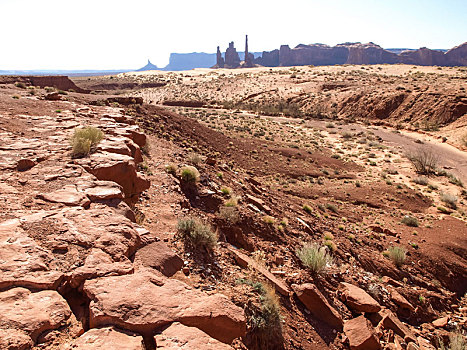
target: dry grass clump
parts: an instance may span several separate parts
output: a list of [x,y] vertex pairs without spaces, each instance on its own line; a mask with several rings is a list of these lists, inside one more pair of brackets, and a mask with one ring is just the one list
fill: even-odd
[[332,257],[328,253],[325,247],[321,247],[315,243],[307,243],[301,248],[296,252],[298,257],[301,261],[303,265],[310,269],[312,273],[320,273],[324,271],[327,267],[327,266],[332,264]]
[[457,209],[457,196],[454,195],[449,193],[441,193],[440,198],[446,205],[447,206],[452,209]]
[[202,162],[202,158],[199,154],[195,153],[191,153],[188,157],[189,164],[190,163],[194,165],[197,166]]
[[415,178],[414,177],[413,182],[419,185],[426,186],[427,186],[429,182],[427,178],[423,176],[420,176]]
[[389,257],[397,267],[401,267],[405,262],[406,258],[406,250],[402,247],[395,246],[388,249],[388,254],[387,254]]
[[218,215],[221,218],[227,221],[232,224],[238,223],[239,219],[239,214],[237,209],[238,208],[225,206],[220,208]]
[[210,226],[204,223],[198,218],[186,218],[182,219],[179,219],[177,227],[178,231],[181,236],[195,247],[205,247],[209,249],[213,249],[217,244],[217,236],[215,232],[213,232]]
[[191,166],[185,166],[181,168],[181,170],[180,175],[182,180],[187,183],[195,183],[199,181],[200,176],[199,172],[195,167]]
[[463,350],[467,349],[467,343],[465,338],[460,331],[457,331],[453,333],[450,333],[449,338],[449,344],[447,348],[444,344],[443,341],[439,340],[440,344],[440,349],[443,350]]
[[104,133],[99,129],[95,127],[89,126],[90,127],[76,128],[71,139],[72,151],[72,157],[82,157],[88,155],[91,151],[104,137]]

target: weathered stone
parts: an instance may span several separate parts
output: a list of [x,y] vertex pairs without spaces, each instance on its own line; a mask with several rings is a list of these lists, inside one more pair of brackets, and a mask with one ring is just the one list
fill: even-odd
[[228,47],[225,53],[225,68],[236,68],[240,66],[240,59],[238,54],[234,46],[234,42],[230,42]]
[[63,187],[63,188],[50,193],[40,194],[39,193],[38,197],[50,202],[61,203],[70,206],[80,206],[85,207],[89,205],[90,201],[88,197],[83,193],[79,192],[78,191],[75,185],[67,185]]
[[383,317],[378,326],[380,328],[390,329],[400,336],[407,342],[411,341],[416,342],[416,338],[410,330],[389,310],[386,309],[381,311]]
[[357,317],[344,323],[344,332],[348,339],[352,350],[377,350],[381,349],[381,347],[374,330],[369,321],[363,316]]
[[25,171],[30,169],[36,165],[36,162],[33,160],[25,158],[22,158],[18,160],[17,165],[16,167],[18,171]]
[[230,251],[233,253],[236,260],[239,265],[245,268],[250,267],[257,271],[265,277],[275,288],[279,293],[286,296],[290,296],[290,289],[283,281],[276,277],[269,271],[263,266],[260,265],[252,259],[238,250],[230,246]]
[[123,199],[124,198],[122,187],[116,183],[112,181],[86,181],[78,184],[78,189],[83,192],[93,201],[97,201],[115,199]]
[[343,321],[341,317],[337,311],[330,305],[326,299],[316,287],[315,285],[308,283],[307,284],[297,285],[292,285],[292,289],[296,292],[297,296],[312,314],[316,318],[323,321],[329,325],[333,327],[338,329],[342,329]]
[[86,281],[83,290],[91,300],[90,306],[90,327],[97,327],[110,324],[144,334],[150,334],[160,327],[175,322],[180,322],[187,326],[197,327],[214,338],[223,342],[230,343],[234,338],[245,335],[246,325],[243,310],[231,303],[229,299],[221,294],[207,295],[191,288],[183,282],[173,279],[169,279],[159,273],[155,273],[148,270],[141,270],[131,275],[100,278]]
[[0,329],[0,349],[7,350],[24,350],[29,349],[33,346],[33,342],[30,336],[20,330],[12,329]]
[[418,338],[417,336],[417,343],[420,349],[421,350],[436,350],[436,348],[426,339],[419,336]]
[[175,322],[160,334],[155,336],[156,343],[158,349],[169,350],[189,349],[218,350],[225,350],[232,349],[232,347],[217,340],[195,327],[188,327],[180,323]]
[[64,346],[64,350],[109,350],[113,349],[126,350],[144,350],[143,339],[140,335],[126,331],[110,327],[103,328],[90,329],[78,338],[71,342],[71,343]]
[[135,265],[139,265],[153,268],[163,273],[165,276],[170,277],[178,271],[183,267],[183,260],[176,254],[162,241],[157,241],[159,242],[154,242],[144,247],[137,251],[134,261]]
[[415,310],[413,306],[395,289],[393,288],[388,288],[390,292],[391,300],[402,309],[406,309],[412,312]]
[[417,344],[413,343],[415,342],[410,342],[407,346],[407,350],[420,350],[420,349]]
[[447,316],[440,318],[433,321],[432,323],[434,327],[439,328],[443,328],[447,326],[449,319],[449,317]]
[[18,330],[25,333],[35,342],[37,338],[42,332],[49,330],[56,329],[65,324],[71,315],[71,311],[66,301],[56,291],[41,291],[33,294],[29,289],[22,288],[14,288],[0,293],[0,328],[10,330]]
[[381,308],[378,302],[362,289],[358,287],[348,283],[342,282],[339,286],[339,291],[341,292],[341,296],[343,300],[349,307],[358,312],[378,312]]
[[37,289],[56,289],[63,277],[63,273],[50,269],[47,265],[46,261],[54,260],[51,253],[45,250],[33,239],[28,236],[21,227],[21,221],[17,218],[0,223],[0,288],[6,288],[14,286],[18,286]]

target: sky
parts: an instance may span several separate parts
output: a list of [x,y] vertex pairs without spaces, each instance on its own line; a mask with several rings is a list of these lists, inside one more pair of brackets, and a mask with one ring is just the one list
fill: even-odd
[[0,70],[59,69],[69,70],[88,69],[134,69],[144,66],[148,60],[162,68],[167,64],[171,52],[215,52],[218,44],[224,52],[230,41],[235,41],[238,50],[243,52],[244,36],[249,34],[249,51],[274,50],[284,43],[293,47],[298,44],[322,43],[332,45],[344,42],[373,42],[385,48],[412,48],[427,47],[437,49],[448,49],[467,41],[467,0],[289,0],[285,1],[239,0],[232,1],[172,0],[161,1],[137,0],[127,1],[107,0],[0,0]]

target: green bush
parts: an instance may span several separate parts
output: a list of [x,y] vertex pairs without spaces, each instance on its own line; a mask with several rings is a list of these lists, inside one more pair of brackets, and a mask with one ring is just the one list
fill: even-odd
[[395,246],[388,249],[388,255],[389,257],[397,267],[401,267],[405,262],[406,258],[406,250],[402,247]]
[[297,255],[303,264],[305,266],[310,269],[312,273],[320,273],[324,271],[328,265],[332,265],[332,258],[328,253],[325,247],[321,247],[315,243],[307,243],[301,248],[297,251]]
[[181,178],[184,182],[189,183],[195,183],[199,181],[200,176],[199,172],[195,167],[191,166],[186,166],[181,168]]
[[419,225],[417,218],[407,215],[406,215],[402,218],[401,222],[406,225],[412,227],[418,227]]
[[408,158],[415,168],[416,172],[420,174],[427,175],[435,173],[438,164],[439,158],[433,151],[432,149],[428,148],[420,148],[412,153],[408,154]]
[[73,135],[71,139],[72,151],[72,157],[80,157],[88,155],[95,147],[104,137],[104,133],[99,129],[95,127],[91,127],[76,128]]
[[179,233],[182,237],[184,239],[194,246],[196,247],[203,246],[209,249],[213,249],[217,244],[217,236],[212,230],[210,226],[204,223],[200,219],[194,218],[185,218],[179,220],[177,227]]

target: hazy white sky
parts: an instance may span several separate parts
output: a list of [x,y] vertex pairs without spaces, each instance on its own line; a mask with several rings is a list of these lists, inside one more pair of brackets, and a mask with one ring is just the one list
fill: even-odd
[[214,52],[218,44],[223,52],[230,41],[234,40],[238,50],[243,50],[244,35],[249,34],[250,51],[273,50],[283,44],[294,46],[300,43],[323,43],[332,45],[348,41],[374,42],[386,48],[395,47],[417,48],[423,46],[434,48],[450,48],[467,41],[467,0],[301,0],[271,1],[237,0],[233,1],[171,0],[162,1],[136,0],[128,1],[108,0],[0,0],[0,69],[105,69],[138,68],[144,65],[148,58],[159,66],[166,66],[170,52]]

